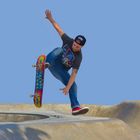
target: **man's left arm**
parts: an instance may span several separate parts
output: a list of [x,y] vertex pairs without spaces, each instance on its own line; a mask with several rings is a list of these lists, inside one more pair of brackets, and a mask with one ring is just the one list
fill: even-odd
[[70,78],[68,82],[68,83],[65,88],[61,89],[63,92],[65,96],[69,91],[69,90],[73,84],[75,80],[78,70],[79,69],[74,69],[73,67],[72,72]]

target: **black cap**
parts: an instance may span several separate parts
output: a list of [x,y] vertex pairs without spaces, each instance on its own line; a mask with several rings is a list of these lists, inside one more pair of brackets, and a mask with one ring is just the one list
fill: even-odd
[[86,38],[84,36],[80,35],[76,36],[76,38],[74,40],[76,43],[82,46],[84,46],[84,45],[86,42]]

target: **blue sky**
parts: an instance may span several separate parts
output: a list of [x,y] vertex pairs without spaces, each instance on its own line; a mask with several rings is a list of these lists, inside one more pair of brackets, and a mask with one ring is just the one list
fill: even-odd
[[[36,61],[37,57],[41,54],[47,54],[56,47],[61,47],[62,42],[59,36],[48,20],[45,19],[44,11],[47,9],[51,10],[54,18],[69,36],[74,37],[78,34],[82,34],[87,38],[87,42],[83,50],[83,61],[76,80],[78,87],[78,98],[81,104],[87,103],[88,104],[117,104],[126,100],[140,100],[140,20],[139,16],[140,10],[139,6],[140,2],[139,0],[91,0],[87,1],[83,0],[73,0],[69,1],[63,0],[59,1],[47,0],[11,0],[13,1],[4,0],[0,2],[0,63],[1,65],[0,74],[1,96],[0,103],[28,103],[32,104],[32,100],[28,95],[34,92],[35,74],[35,70],[31,67]],[[69,103],[69,99],[68,96],[64,96],[59,89],[64,87],[59,81],[54,78],[48,70],[45,72],[45,81],[44,88],[43,103]]]

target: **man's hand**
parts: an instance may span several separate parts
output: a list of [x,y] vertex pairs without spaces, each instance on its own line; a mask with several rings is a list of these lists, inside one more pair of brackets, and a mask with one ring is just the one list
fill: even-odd
[[65,86],[67,87],[60,89],[64,94],[65,95],[67,95],[69,91],[69,87]]
[[77,74],[78,70],[77,69],[73,69],[72,72],[72,73],[68,82],[67,86],[64,88],[59,90],[62,90],[64,94],[64,95],[68,95],[67,94],[69,91],[72,85],[75,80],[75,78]]
[[53,18],[52,17],[51,11],[50,10],[46,10],[45,13],[46,17],[50,22]]
[[59,34],[61,37],[64,33],[63,30],[61,28],[56,22],[52,16],[51,11],[50,10],[46,10],[45,13],[47,19],[51,22],[53,26]]

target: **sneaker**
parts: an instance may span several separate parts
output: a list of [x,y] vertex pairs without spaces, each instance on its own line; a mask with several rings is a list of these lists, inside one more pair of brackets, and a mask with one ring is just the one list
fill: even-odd
[[47,61],[45,64],[45,69],[49,67],[50,67],[50,65]]
[[84,108],[78,107],[74,108],[72,110],[72,115],[79,115],[87,113],[89,110],[89,108],[87,107],[82,107]]

